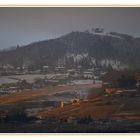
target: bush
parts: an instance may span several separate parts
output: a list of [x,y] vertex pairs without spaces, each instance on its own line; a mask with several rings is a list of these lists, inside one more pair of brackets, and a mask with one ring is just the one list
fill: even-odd
[[121,76],[118,80],[117,78],[118,85],[119,87],[124,88],[135,87],[136,85],[136,79],[132,76],[126,77],[125,75],[121,75]]
[[35,117],[28,117],[26,113],[23,111],[15,110],[17,111],[14,110],[12,111],[10,111],[7,115],[5,119],[5,123],[12,122],[26,123],[30,121],[32,121],[36,119]]
[[90,116],[80,118],[78,119],[78,123],[81,124],[88,124],[92,122],[93,120],[91,116],[89,115]]

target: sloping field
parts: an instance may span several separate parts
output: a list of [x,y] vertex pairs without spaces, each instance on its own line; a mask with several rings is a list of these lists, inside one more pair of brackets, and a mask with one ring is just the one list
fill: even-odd
[[130,119],[136,120],[140,119],[140,102],[138,103],[132,102],[128,102],[130,103],[126,103],[123,107],[122,109],[121,109],[111,117],[115,118],[113,119],[124,119],[125,121],[125,119],[129,120],[127,119],[132,120]]
[[60,118],[72,116],[75,117],[79,117],[90,116],[88,115],[95,117],[102,118],[107,117],[111,115],[112,115],[117,108],[118,106],[115,105],[111,106],[95,106],[91,103],[92,104],[87,103],[83,103],[80,105],[66,105],[63,109],[59,108],[56,108],[51,110],[47,112],[43,111],[45,112],[40,112],[36,115],[41,116],[43,117],[41,118],[44,118],[48,116],[54,116]]
[[[136,99],[138,100],[139,97],[133,97],[133,100],[131,97],[125,98],[122,102],[122,98],[118,97],[110,96],[106,96],[102,94],[99,93],[99,96],[95,95],[97,94],[92,94],[89,99],[90,100],[84,101],[83,101],[78,105],[79,104],[75,105],[69,104],[64,105],[64,108],[59,108],[61,107],[54,108],[49,111],[45,112],[47,111],[38,112],[37,115],[37,116],[41,116],[43,118],[50,116],[53,116],[59,118],[68,117],[72,116],[73,117],[82,117],[89,116],[89,115],[96,118],[107,118],[109,117],[113,119],[127,119],[136,120],[140,119],[140,111],[139,106],[140,104],[136,103],[138,104],[135,103]],[[138,92],[137,94],[139,94]]]
[[14,93],[7,95],[0,96],[0,104],[7,104],[20,102],[32,99],[36,97],[42,96],[48,94],[55,93],[53,92],[58,92],[66,90],[76,89],[80,88],[80,89],[84,88],[88,88],[97,87],[95,86],[99,87],[101,85],[97,85],[89,84],[85,85],[81,84],[83,85],[72,85],[58,86],[54,86],[40,89],[26,90],[20,92]]

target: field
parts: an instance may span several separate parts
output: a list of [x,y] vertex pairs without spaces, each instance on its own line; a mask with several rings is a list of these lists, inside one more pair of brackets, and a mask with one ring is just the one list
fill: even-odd
[[[72,89],[75,90],[73,89],[78,89],[87,88],[93,87],[95,86],[92,84],[88,84],[86,85],[82,85],[82,88],[81,87],[81,85],[74,85],[58,86],[52,86],[45,88],[40,89],[26,90],[19,92],[8,95],[6,95],[0,96],[0,103],[3,104],[11,103],[15,103],[31,99],[33,99],[33,98],[45,95],[54,93],[58,92]],[[100,85],[96,85],[95,87],[98,86],[97,87],[101,85],[99,84]]]
[[[28,123],[16,122],[5,123],[1,123],[0,130],[2,132],[140,132],[140,126],[139,122],[140,118],[140,113],[139,109],[140,103],[140,95],[138,91],[129,91],[118,94],[107,95],[102,92],[101,88],[101,84],[77,84],[75,85],[52,86],[42,89],[26,90],[18,93],[14,93],[10,95],[4,95],[0,97],[0,103],[1,111],[8,110],[6,111],[14,109],[17,110],[24,110],[29,116],[33,116],[37,118],[37,120],[32,121]],[[93,119],[91,123],[78,123],[80,119],[84,119],[89,117]],[[81,98],[79,104],[72,105],[70,101],[73,98]],[[64,102],[64,106],[62,109],[59,105],[62,100]]]

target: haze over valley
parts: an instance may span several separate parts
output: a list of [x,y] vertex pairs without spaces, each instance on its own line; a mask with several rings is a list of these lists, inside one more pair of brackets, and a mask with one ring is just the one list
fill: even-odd
[[69,7],[65,8],[59,7],[41,7],[31,8],[20,7],[16,8],[0,7],[0,20],[1,18],[0,29],[4,32],[0,32],[0,121],[0,132],[12,132],[17,133],[22,132],[33,133],[37,132],[41,133],[78,132],[83,133],[116,132],[132,132],[130,133],[140,132],[140,113],[139,109],[140,103],[140,65],[139,61],[140,55],[140,34],[139,27],[140,19],[138,15],[140,8],[122,8],[112,7],[108,8],[98,7]]

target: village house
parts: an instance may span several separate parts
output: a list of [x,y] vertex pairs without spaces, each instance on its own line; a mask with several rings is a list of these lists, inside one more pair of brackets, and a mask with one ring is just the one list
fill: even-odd
[[81,77],[80,72],[75,69],[68,69],[67,72],[69,77],[74,78],[80,78]]
[[83,77],[86,79],[93,79],[93,72],[89,72],[87,71],[83,73]]
[[55,72],[58,73],[65,73],[65,67],[61,66],[57,66],[59,67],[55,67]]
[[45,65],[43,66],[42,67],[42,72],[44,73],[48,73],[49,71],[49,66]]
[[4,75],[13,74],[15,73],[15,70],[13,66],[8,64],[3,64],[1,65],[0,66],[0,75]]

